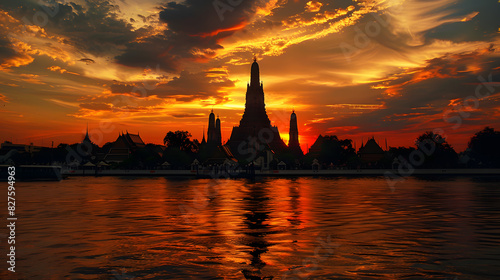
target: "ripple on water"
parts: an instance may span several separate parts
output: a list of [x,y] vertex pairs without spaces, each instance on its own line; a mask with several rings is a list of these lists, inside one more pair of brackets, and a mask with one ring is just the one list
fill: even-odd
[[19,260],[17,264],[25,279],[246,279],[335,279],[494,279],[499,277],[500,255],[500,192],[497,181],[465,178],[429,179],[409,178],[392,192],[383,178],[304,178],[248,180],[221,180],[219,185],[212,185],[210,180],[177,180],[162,178],[75,177],[61,182],[19,183],[18,197],[20,222],[17,231]]

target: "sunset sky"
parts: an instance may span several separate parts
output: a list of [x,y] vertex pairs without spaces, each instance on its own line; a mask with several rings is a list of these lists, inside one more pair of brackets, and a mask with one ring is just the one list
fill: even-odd
[[292,1],[208,0],[162,1],[153,0],[64,1],[1,0],[0,8],[0,140],[48,146],[81,141],[88,122],[92,140],[99,145],[115,140],[121,131],[138,132],[146,143],[160,143],[168,130],[187,130],[200,141],[211,109],[221,117],[223,142],[228,139],[233,126],[238,124],[244,109],[246,85],[250,78],[250,66],[255,55],[258,59],[268,115],[287,143],[290,113],[294,107],[297,115],[301,145],[310,147],[319,134],[331,134],[355,140],[357,147],[373,135],[385,149],[385,137],[390,146],[411,146],[418,135],[428,130],[438,129],[458,151],[462,151],[473,134],[488,125],[500,130],[500,4],[498,0],[374,0]]

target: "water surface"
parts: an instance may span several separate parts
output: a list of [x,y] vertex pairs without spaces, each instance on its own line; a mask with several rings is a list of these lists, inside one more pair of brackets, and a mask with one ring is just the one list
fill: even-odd
[[[494,279],[500,277],[500,193],[498,178],[410,178],[390,189],[384,178],[298,178],[250,180],[225,180],[113,177],[75,177],[59,182],[17,183],[17,274],[7,273],[5,262],[0,277],[7,279],[253,279],[380,279]],[[2,234],[2,248],[6,248],[6,235]],[[6,204],[2,201],[1,208],[6,210]]]

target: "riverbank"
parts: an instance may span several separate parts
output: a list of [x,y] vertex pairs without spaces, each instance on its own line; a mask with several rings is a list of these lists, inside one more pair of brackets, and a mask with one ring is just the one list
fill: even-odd
[[[458,176],[481,175],[500,175],[500,169],[416,169],[412,171],[404,170],[401,171],[388,169],[357,169],[353,170],[275,170],[265,171],[255,170],[254,176],[272,177],[299,176],[385,176],[383,175],[396,176],[429,175],[449,175]],[[98,170],[97,172],[94,170],[63,170],[62,174],[68,176],[178,176],[201,177],[211,178],[216,177],[221,177],[222,173],[217,174],[209,171],[183,170]],[[251,175],[243,171],[231,173],[231,177],[246,177]]]
[[0,165],[0,181],[52,181],[59,181],[63,179],[62,170],[61,166],[41,165],[19,165],[15,166],[7,165]]

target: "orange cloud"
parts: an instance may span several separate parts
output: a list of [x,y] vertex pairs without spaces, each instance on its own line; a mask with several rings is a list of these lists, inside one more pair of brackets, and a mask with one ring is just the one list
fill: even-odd
[[256,15],[259,16],[268,16],[272,15],[273,10],[280,7],[288,1],[284,0],[270,0],[272,1],[268,1],[264,7],[258,7],[256,11]]
[[10,102],[7,100],[9,100],[5,95],[1,94],[0,95],[0,102],[6,103]]
[[[475,74],[482,70],[481,61],[481,57],[497,52],[491,44],[490,46],[466,53],[452,54],[447,54],[433,59],[427,60],[426,66],[407,69],[402,72],[391,76],[371,88],[378,89],[385,89],[384,94],[388,97],[392,97],[399,96],[404,87],[413,84],[432,79],[460,78],[465,74],[470,73]],[[409,77],[408,81],[397,83],[397,80],[403,80]]]
[[215,30],[211,32],[207,33],[199,33],[201,34],[191,35],[194,36],[198,36],[203,38],[208,37],[212,37],[218,35],[219,33],[231,31],[237,31],[243,29],[247,24],[248,23],[244,21],[234,26],[226,28]]
[[471,20],[479,14],[479,12],[473,12],[469,14],[460,21],[465,22],[466,22]]
[[9,68],[16,67],[18,67],[31,64],[34,60],[35,59],[31,56],[26,54],[20,53],[18,53],[17,56],[8,59],[3,62],[0,66],[0,71],[7,72],[11,71],[10,70]]
[[22,80],[29,83],[38,84],[45,84],[45,83],[38,79],[39,75],[31,74],[20,74],[21,80]]
[[342,126],[340,127],[332,127],[328,128],[328,130],[324,133],[329,134],[344,134],[347,132],[358,129],[360,127],[356,126]]
[[11,16],[10,16],[8,12],[1,10],[0,11],[0,26],[4,28],[8,28],[5,26],[9,23],[19,23],[19,21],[14,18]]
[[9,72],[9,68],[24,66],[31,64],[34,60],[34,56],[46,55],[54,60],[60,60],[66,62],[71,62],[71,47],[67,45],[65,38],[57,35],[48,34],[44,28],[34,25],[25,24],[20,20],[14,18],[6,11],[0,10],[0,29],[9,34],[7,39],[10,43],[10,48],[15,51],[15,55],[4,60],[0,66],[0,71]]
[[60,72],[62,74],[66,73],[75,75],[79,75],[79,74],[74,72],[70,72],[65,69],[58,66],[51,66],[47,68],[49,70],[55,72]]
[[311,12],[318,12],[321,8],[324,5],[320,2],[316,1],[313,0],[306,3],[306,11]]
[[296,15],[286,20],[282,21],[283,26],[286,28],[292,28],[308,26],[322,24],[339,17],[347,15],[350,11],[354,10],[354,6],[350,6],[347,10],[341,9],[336,9],[333,11],[326,11],[322,13],[317,14],[310,19],[306,19],[300,15]]
[[[356,10],[354,6],[350,6],[347,10],[338,9],[334,11],[327,11],[318,15],[312,19],[305,19],[299,15],[292,16],[287,20],[281,21],[285,28],[281,30],[273,30],[272,33],[256,34],[253,36],[248,36],[250,39],[244,37],[238,38],[240,40],[232,40],[223,44],[223,49],[218,50],[218,58],[224,58],[228,57],[233,58],[233,64],[241,64],[239,59],[234,60],[233,55],[246,52],[256,54],[260,56],[278,56],[284,53],[287,48],[301,43],[307,41],[318,39],[335,33],[339,33],[343,28],[356,24],[363,16],[376,10],[374,5],[365,5]],[[349,12],[349,17],[345,17],[338,20],[333,20]],[[304,24],[310,27],[305,29]]]
[[382,109],[386,106],[382,104],[336,104],[334,105],[327,105],[325,106],[330,107],[336,109],[341,109],[360,110],[373,110]]
[[76,108],[78,107],[78,103],[74,102],[69,102],[60,100],[58,99],[53,98],[49,99],[46,99],[46,101],[49,101],[66,108]]
[[19,85],[11,83],[5,83],[0,81],[0,84],[3,85],[9,86],[12,87],[19,87]]
[[47,44],[48,42],[55,43],[53,40],[48,40],[44,38],[37,39],[35,38],[32,42],[28,43],[20,41],[16,43],[21,50],[27,54],[40,56],[45,55],[49,57],[54,60],[59,60],[63,62],[73,63],[74,60],[68,50],[63,49],[63,46],[57,46],[53,44]]
[[[318,118],[310,120],[310,123],[326,123],[328,121],[333,120],[336,118],[334,117],[328,117],[326,118]],[[308,123],[304,124],[307,125],[307,124]]]

